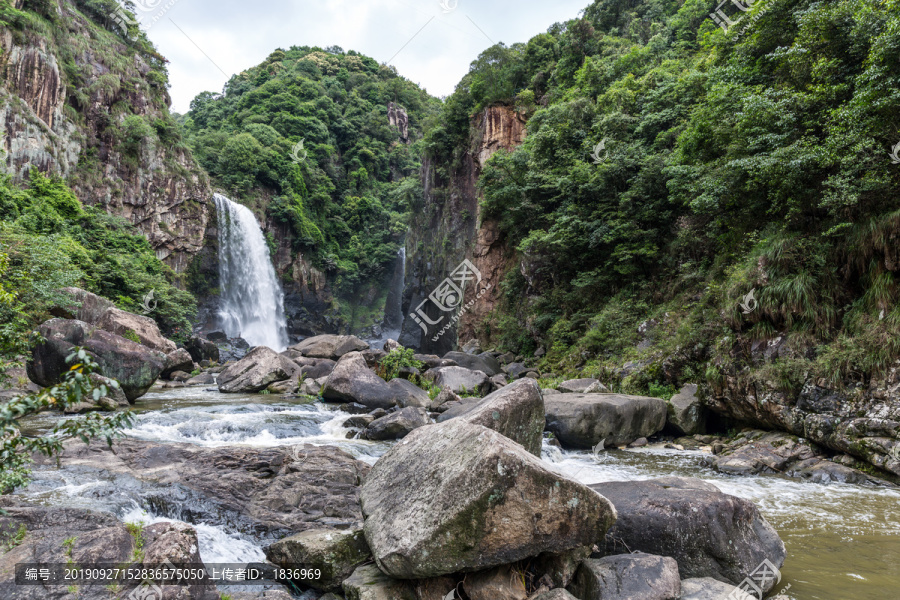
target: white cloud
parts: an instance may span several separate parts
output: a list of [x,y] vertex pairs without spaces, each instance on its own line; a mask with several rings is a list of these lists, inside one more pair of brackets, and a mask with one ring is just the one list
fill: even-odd
[[[296,46],[340,46],[346,50],[355,50],[382,62],[391,61],[401,75],[423,86],[434,96],[449,95],[478,54],[495,42],[513,43],[526,41],[555,23],[577,17],[589,0],[557,0],[543,3],[459,0],[456,9],[444,12],[440,0],[260,0],[253,2],[230,0],[137,0],[138,7],[153,7],[148,11],[137,11],[145,24],[167,6],[171,7],[149,27],[148,36],[168,59],[174,112],[185,112],[195,95],[204,91],[221,91],[230,76],[260,63],[275,49]],[[445,0],[447,6],[452,7],[455,0]]]

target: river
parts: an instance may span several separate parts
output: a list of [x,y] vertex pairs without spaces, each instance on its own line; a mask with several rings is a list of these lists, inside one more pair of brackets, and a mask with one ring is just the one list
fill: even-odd
[[[786,544],[788,555],[777,590],[790,586],[786,596],[792,600],[883,600],[900,597],[900,491],[840,484],[822,485],[771,475],[740,477],[722,475],[701,465],[702,453],[653,447],[605,452],[596,459],[588,452],[564,451],[545,443],[542,458],[569,476],[585,483],[636,480],[673,475],[698,477],[719,487],[722,491],[753,501],[778,531]],[[326,404],[297,404],[269,395],[225,395],[201,387],[153,390],[133,408],[137,419],[127,435],[146,440],[189,443],[212,447],[241,444],[259,447],[281,446],[305,443],[337,445],[371,465],[390,447],[390,443],[346,439],[341,423],[350,415]],[[16,493],[41,504],[99,509],[114,513],[127,521],[143,520],[149,523],[169,519],[144,512],[126,482],[113,480],[109,474],[77,467],[36,469],[31,485]],[[260,541],[211,523],[194,523],[200,542],[200,552],[204,562],[244,562],[264,560]],[[30,420],[30,429],[46,427],[54,417],[43,415]]]

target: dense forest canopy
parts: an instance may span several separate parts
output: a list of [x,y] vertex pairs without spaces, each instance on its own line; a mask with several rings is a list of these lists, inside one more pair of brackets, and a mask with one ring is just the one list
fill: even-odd
[[[550,343],[548,364],[574,365],[633,353],[640,322],[654,317],[666,333],[658,338],[668,352],[693,347],[701,357],[714,345],[726,356],[747,347],[733,345],[787,335],[796,358],[782,363],[784,380],[794,382],[796,373],[819,372],[830,377],[861,376],[886,366],[900,351],[897,262],[893,243],[900,217],[900,167],[888,155],[900,138],[900,16],[896,2],[780,0],[758,1],[727,33],[709,17],[711,3],[697,0],[597,0],[577,19],[555,27],[523,44],[494,46],[482,54],[445,104],[439,124],[426,135],[426,149],[452,166],[468,148],[470,115],[491,104],[511,105],[529,116],[527,140],[517,151],[495,155],[481,176],[482,218],[497,219],[508,243],[517,249],[525,268],[510,271],[505,281],[505,303],[488,333],[501,343],[525,352]],[[743,316],[738,301],[755,288],[759,310]]]
[[[421,192],[418,179],[420,137],[430,115],[440,106],[438,101],[388,67],[368,57],[336,47],[323,49],[303,46],[273,52],[263,63],[230,79],[222,95],[207,93],[197,96],[182,121],[190,146],[216,183],[241,201],[253,205],[254,198],[271,197],[271,202],[260,206],[278,221],[289,225],[294,235],[294,251],[311,256],[319,268],[335,277],[337,290],[350,295],[359,284],[381,280],[393,262],[404,237],[409,209]],[[388,112],[390,103],[400,106],[408,116],[408,137],[403,141],[398,127],[391,127]]]

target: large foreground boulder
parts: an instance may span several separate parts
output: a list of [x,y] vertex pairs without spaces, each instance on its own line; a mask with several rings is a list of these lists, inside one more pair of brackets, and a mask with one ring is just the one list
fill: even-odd
[[425,377],[433,382],[435,386],[452,391],[458,394],[475,395],[482,396],[487,392],[490,386],[490,379],[483,371],[475,371],[461,366],[447,366],[426,370]]
[[219,373],[217,383],[219,391],[225,393],[255,393],[265,389],[273,383],[288,380],[300,374],[301,368],[295,363],[269,348],[264,346],[257,346],[252,349],[238,362],[229,366]]
[[577,448],[590,448],[605,440],[605,446],[626,445],[642,437],[648,437],[662,430],[666,422],[666,403],[662,399],[614,394],[590,394],[566,394],[550,395],[545,398],[547,428],[565,445]]
[[349,335],[319,335],[307,339],[289,348],[307,357],[337,360],[348,353],[357,352],[368,349],[370,345],[355,336]]
[[567,589],[580,600],[678,600],[680,593],[680,582],[678,566],[673,559],[639,552],[583,561],[573,581]]
[[681,575],[686,578],[709,577],[738,584],[766,560],[780,568],[786,556],[785,546],[775,530],[765,519],[752,502],[723,493],[714,486],[699,479],[668,477],[645,481],[600,483],[589,486],[610,500],[616,507],[618,519],[599,546],[606,554],[639,551],[672,557],[677,561]]
[[381,570],[395,578],[425,578],[466,571],[479,571],[548,552],[560,552],[592,544],[601,539],[615,519],[615,510],[609,501],[582,484],[559,476],[524,448],[493,430],[457,419],[450,422],[418,428],[379,459],[361,487],[360,502],[365,519],[365,536]]
[[492,393],[482,400],[471,403],[461,403],[459,407],[443,413],[438,421],[443,422],[453,418],[457,418],[492,429],[517,442],[534,455],[540,456],[545,420],[544,402],[537,382],[530,379],[521,379]]
[[337,363],[326,381],[321,393],[322,397],[329,401],[338,402],[355,402],[370,408],[392,408],[398,401],[398,392],[369,368],[366,363],[365,359],[360,352],[350,352],[342,357]]
[[82,346],[98,364],[102,375],[117,380],[129,402],[133,402],[148,391],[166,366],[166,355],[142,345],[77,320],[53,319],[42,324],[38,330],[42,341],[33,347],[31,360],[27,363],[27,371],[30,379],[41,386],[48,387],[59,383],[69,367],[65,360],[76,346]]

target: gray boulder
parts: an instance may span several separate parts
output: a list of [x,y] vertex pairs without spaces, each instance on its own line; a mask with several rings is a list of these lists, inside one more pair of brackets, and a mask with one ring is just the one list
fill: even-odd
[[667,404],[667,421],[670,428],[680,435],[690,436],[705,433],[706,427],[707,411],[697,396],[698,385],[694,384],[687,384],[682,387],[681,391],[670,399]]
[[568,589],[575,596],[583,600],[678,600],[681,592],[678,565],[672,558],[639,553],[611,556],[599,559],[588,559],[583,561]]
[[786,556],[785,547],[774,528],[768,523],[752,502],[723,493],[714,486],[699,479],[669,477],[645,481],[600,483],[588,486],[607,498],[617,507],[618,519],[599,546],[607,555],[636,550],[672,557],[678,562],[680,574],[685,577],[709,577],[738,584],[767,559],[780,568]]
[[680,600],[758,600],[757,598],[734,588],[736,586],[708,577],[703,578],[691,578],[682,580],[681,585],[681,595]]
[[557,386],[557,390],[563,393],[577,393],[581,394],[586,393],[587,390],[596,384],[601,383],[596,378],[583,378],[581,379],[573,379],[564,381]]
[[431,423],[431,420],[424,408],[411,406],[394,412],[373,421],[366,428],[364,438],[371,440],[383,440],[402,439],[415,429]]
[[446,423],[418,428],[379,459],[361,486],[360,503],[364,515],[366,539],[381,570],[395,578],[425,578],[466,571],[478,571],[513,562],[545,552],[560,552],[592,544],[601,538],[615,519],[615,510],[607,500],[584,485],[559,476],[521,446],[492,430],[457,419]]
[[566,590],[561,588],[556,589],[541,593],[530,599],[533,600],[579,600],[573,596]]
[[481,396],[487,392],[491,381],[484,372],[471,370],[460,366],[449,366],[430,369],[423,375],[441,389],[448,389],[458,394],[467,392]]
[[396,378],[387,383],[392,389],[396,398],[397,405],[403,408],[410,407],[418,407],[427,408],[431,403],[431,398],[427,392],[406,379]]
[[307,357],[332,359],[336,360],[351,352],[357,352],[368,349],[369,345],[356,336],[348,335],[319,335],[307,339],[289,348]]
[[511,379],[517,379],[526,373],[528,369],[523,363],[519,362],[515,362],[504,366],[503,371],[510,376]]
[[375,565],[364,565],[357,568],[352,575],[343,581],[343,589],[346,600],[418,600],[413,585],[409,582],[396,580],[387,576]]
[[31,359],[27,365],[28,377],[43,388],[58,384],[70,367],[65,361],[75,346],[82,346],[99,365],[100,373],[106,377],[117,380],[129,402],[133,402],[147,392],[165,368],[166,355],[142,345],[77,320],[53,319],[41,325],[38,331],[42,341],[34,346]]
[[184,349],[178,349],[166,355],[166,364],[165,368],[161,374],[161,377],[168,379],[170,375],[176,371],[192,372],[194,367],[194,362],[192,357],[188,351]]
[[502,372],[499,362],[491,356],[486,354],[476,355],[468,354],[463,352],[451,351],[444,355],[444,359],[453,361],[460,366],[475,371],[481,371],[490,377]]
[[443,413],[438,420],[443,422],[453,418],[460,418],[467,422],[480,425],[496,431],[525,447],[532,454],[540,456],[545,419],[544,402],[537,383],[530,379],[521,379],[497,391],[479,401],[463,404],[458,407]]
[[116,306],[112,301],[82,289],[73,287],[67,287],[60,290],[65,293],[60,298],[61,302],[50,309],[50,313],[56,317],[71,320],[79,320],[95,326],[105,312]]
[[341,589],[341,583],[350,576],[359,565],[367,561],[371,554],[361,530],[340,531],[331,529],[316,529],[302,532],[278,541],[265,548],[265,553],[268,560],[274,564],[293,569],[318,569],[321,573],[321,578],[302,581],[313,588],[324,591],[335,591]]
[[255,393],[265,389],[273,383],[288,380],[300,375],[300,367],[293,362],[268,347],[258,346],[252,349],[238,362],[230,365],[218,374],[217,383],[219,391],[225,393]]
[[590,448],[604,440],[607,446],[625,445],[641,437],[648,437],[662,430],[666,419],[666,404],[662,399],[614,394],[560,394],[548,396],[544,399],[547,413],[547,428],[565,445],[578,448]]
[[362,354],[358,352],[350,352],[342,357],[337,363],[325,383],[321,391],[322,398],[335,402],[355,402],[371,408],[390,408],[397,404],[397,392],[386,382],[368,367]]
[[178,349],[176,344],[162,335],[154,319],[144,316],[134,314],[115,308],[110,308],[101,316],[95,325],[104,330],[126,338],[136,335],[142,345],[154,350],[168,354]]
[[508,565],[504,565],[485,571],[475,573],[466,577],[463,583],[464,590],[470,600],[527,600],[528,594],[521,576]]
[[185,345],[185,349],[189,352],[194,362],[200,363],[205,360],[212,362],[218,362],[220,358],[219,350],[215,343],[198,335],[193,335]]
[[316,380],[320,378],[329,376],[333,371],[336,365],[335,361],[328,359],[305,359],[312,362],[312,364],[303,365],[303,377]]

